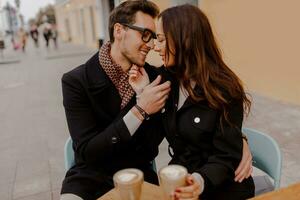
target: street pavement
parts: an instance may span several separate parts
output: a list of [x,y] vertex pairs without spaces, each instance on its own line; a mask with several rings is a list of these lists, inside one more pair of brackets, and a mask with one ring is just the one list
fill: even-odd
[[[97,50],[66,43],[60,43],[57,51],[52,47],[47,51],[41,42],[40,48],[35,48],[30,41],[26,52],[15,52],[11,49],[6,50],[5,55],[20,61],[9,64],[0,64],[0,181],[0,200],[58,200],[62,180],[64,176],[63,147],[68,135],[68,131],[62,104],[61,81],[62,74],[86,61]],[[299,152],[300,136],[300,106],[292,105],[252,93],[253,99],[253,106],[251,114],[245,121],[245,126],[260,130],[272,136],[280,145],[283,155],[282,187],[300,181],[300,156]],[[167,144],[165,140],[160,147],[160,155],[156,160],[158,169],[169,161],[167,153]]]

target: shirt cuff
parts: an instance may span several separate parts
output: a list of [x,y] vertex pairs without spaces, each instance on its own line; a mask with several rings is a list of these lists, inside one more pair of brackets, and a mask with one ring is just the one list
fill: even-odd
[[143,122],[137,118],[130,110],[123,118],[124,122],[128,129],[131,136],[134,134],[141,124]]
[[201,195],[204,190],[204,179],[203,178],[199,173],[195,172],[193,173],[192,174],[192,175],[197,182],[199,183],[200,187],[200,193]]

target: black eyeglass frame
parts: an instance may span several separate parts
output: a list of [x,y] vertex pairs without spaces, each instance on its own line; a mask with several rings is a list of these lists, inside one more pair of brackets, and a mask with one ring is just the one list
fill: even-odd
[[[125,23],[119,23],[122,24],[122,25],[134,30],[138,31],[142,33],[142,37],[141,39],[146,43],[148,43],[153,37],[153,39],[157,39],[156,33],[155,33],[151,30],[147,28],[144,28],[132,25]],[[149,32],[151,35],[152,36],[147,39],[144,38],[148,36],[145,35],[146,32]]]

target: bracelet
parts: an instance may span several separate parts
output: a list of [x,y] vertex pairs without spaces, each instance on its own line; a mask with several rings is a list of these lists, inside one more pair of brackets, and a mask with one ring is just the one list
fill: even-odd
[[150,118],[149,114],[139,106],[136,104],[135,106],[136,108],[143,117],[145,120],[149,120]]

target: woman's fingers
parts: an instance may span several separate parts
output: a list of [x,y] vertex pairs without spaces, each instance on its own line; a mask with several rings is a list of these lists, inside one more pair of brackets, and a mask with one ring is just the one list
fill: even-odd
[[190,174],[187,178],[187,183],[190,185],[194,184],[194,180],[192,176]]
[[244,180],[242,179],[249,177],[249,172],[251,175],[252,169],[252,155],[248,145],[246,141],[243,138],[243,153],[242,158],[238,167],[235,172],[235,181],[240,182]]
[[131,69],[138,70],[140,68],[138,66],[133,64],[131,68]]
[[128,74],[131,75],[138,75],[139,73],[139,71],[135,70],[132,70],[128,71]]
[[184,200],[193,199],[198,199],[200,194],[200,190],[195,190],[194,192],[186,193],[181,193],[175,192],[174,195],[175,199],[180,199]]
[[141,67],[140,69],[139,67],[139,72],[143,75],[147,74],[147,73],[144,68],[145,67]]
[[248,178],[251,176],[251,175],[253,171],[253,168],[252,165],[249,171],[247,176],[245,177]]
[[198,182],[194,180],[195,179],[191,176],[188,176],[186,180],[188,185],[189,186],[181,187],[180,187],[175,190],[175,197],[178,199],[197,199],[199,197],[200,193],[200,186]]
[[242,182],[244,179],[250,177],[248,176],[250,172],[250,176],[252,172],[252,156],[249,156],[245,162],[244,166],[241,170],[239,174],[235,177],[235,181]]
[[192,192],[187,192],[183,193],[183,192],[178,193],[180,192],[175,192],[175,198],[184,199],[190,198],[194,198],[196,197],[198,198],[200,194],[199,195],[200,191],[201,190],[196,190]]

